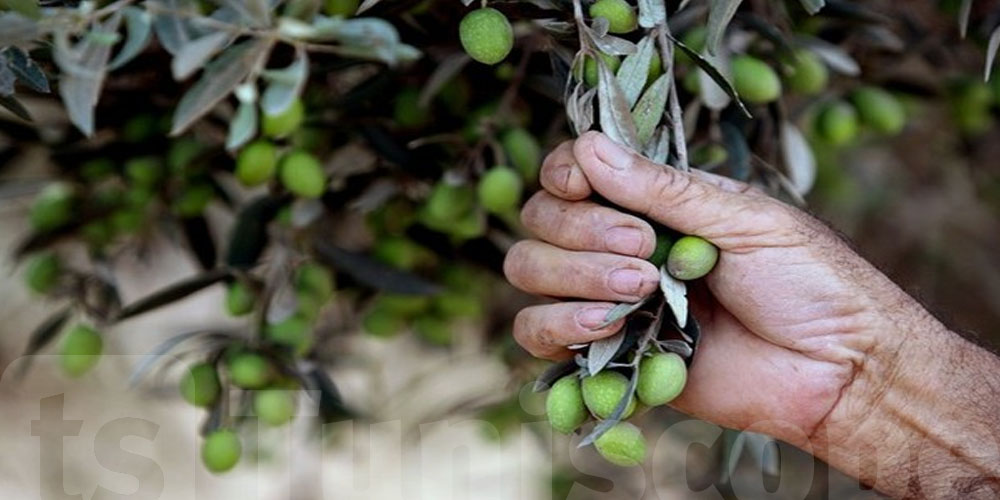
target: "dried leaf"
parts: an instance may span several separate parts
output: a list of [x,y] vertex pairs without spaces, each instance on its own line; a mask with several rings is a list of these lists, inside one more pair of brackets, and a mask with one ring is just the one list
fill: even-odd
[[715,55],[726,29],[743,0],[711,0],[707,26],[706,48],[710,54]]
[[174,114],[171,135],[178,135],[203,115],[209,112],[219,102],[231,93],[234,89],[267,54],[272,46],[270,40],[252,39],[230,47],[207,67],[200,80],[189,89],[182,98]]
[[630,108],[618,83],[617,79],[601,58],[597,58],[599,77],[598,86],[599,120],[602,131],[610,138],[634,150],[640,149],[636,132],[636,126],[633,119]]
[[677,322],[679,327],[683,328],[687,325],[688,313],[688,302],[686,284],[682,281],[678,280],[671,276],[665,265],[660,267],[660,288],[664,295],[666,301]]
[[138,315],[182,299],[209,286],[231,277],[231,272],[227,269],[223,268],[209,271],[181,281],[123,307],[115,319],[119,321]]
[[231,35],[223,31],[216,31],[185,43],[175,55],[171,62],[172,75],[176,81],[184,80],[200,69],[213,57],[227,45],[231,39]]
[[794,124],[786,121],[782,123],[780,131],[781,147],[786,170],[793,189],[800,195],[804,195],[810,191],[816,179],[817,167],[813,151],[802,133]]
[[261,110],[268,115],[277,115],[287,110],[301,94],[309,75],[309,64],[308,55],[305,50],[297,50],[295,59],[288,67],[278,70],[268,70],[262,73],[262,77],[270,82],[261,99]]
[[613,335],[591,342],[587,355],[588,364],[587,368],[589,375],[594,375],[602,371],[613,358],[624,340],[625,336],[625,330],[623,329]]
[[640,41],[636,52],[626,57],[623,61],[616,75],[629,109],[634,106],[645,86],[649,75],[649,69],[655,50],[655,41],[651,34]]
[[127,34],[126,41],[120,50],[109,64],[109,69],[114,70],[129,62],[141,53],[147,46],[151,38],[152,28],[152,16],[146,11],[134,6],[128,6],[121,10],[125,19]]
[[579,367],[574,359],[569,359],[551,365],[538,376],[533,386],[533,392],[541,392],[547,390],[552,386],[554,382],[578,370]]
[[669,92],[669,86],[671,82],[671,75],[665,74],[652,83],[639,100],[632,112],[636,125],[637,138],[639,143],[645,145],[649,143],[657,126],[663,118]]

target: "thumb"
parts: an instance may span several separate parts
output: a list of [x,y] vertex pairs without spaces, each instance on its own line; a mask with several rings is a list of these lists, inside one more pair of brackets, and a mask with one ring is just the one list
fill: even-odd
[[726,241],[736,236],[766,232],[771,224],[766,224],[773,217],[760,217],[769,211],[782,212],[780,203],[754,190],[747,184],[698,171],[686,172],[654,163],[616,143],[603,134],[589,131],[577,139],[573,146],[574,158],[593,189],[614,204],[644,215],[655,221],[687,234],[697,235],[713,241],[716,245],[725,246]]

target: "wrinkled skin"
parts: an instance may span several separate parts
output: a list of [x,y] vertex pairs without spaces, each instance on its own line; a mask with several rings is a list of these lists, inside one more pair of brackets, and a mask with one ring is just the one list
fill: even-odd
[[[849,387],[881,329],[890,330],[888,311],[909,298],[850,248],[835,233],[818,220],[743,183],[699,171],[688,173],[653,163],[617,145],[599,133],[592,132],[558,146],[544,161],[540,176],[543,188],[524,205],[521,221],[538,239],[518,242],[508,253],[504,270],[511,284],[529,293],[568,300],[523,308],[515,319],[514,336],[532,355],[559,360],[572,356],[566,346],[609,336],[621,327],[621,322],[595,330],[614,302],[638,300],[658,287],[658,269],[644,260],[655,248],[655,233],[644,218],[711,241],[721,250],[717,267],[691,289],[692,309],[702,326],[703,338],[686,390],[671,404],[683,411],[727,427],[742,429],[750,427],[800,445],[807,445]],[[593,192],[640,217],[588,201]],[[878,347],[892,349],[901,339]]]

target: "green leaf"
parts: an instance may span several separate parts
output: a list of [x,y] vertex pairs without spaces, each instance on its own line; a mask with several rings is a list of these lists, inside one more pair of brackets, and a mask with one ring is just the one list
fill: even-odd
[[190,125],[213,109],[215,105],[229,95],[234,89],[268,53],[272,45],[268,40],[252,39],[228,48],[217,59],[210,63],[199,81],[189,89],[182,98],[174,114],[172,128],[170,134],[175,136],[187,129]]
[[231,270],[224,268],[219,268],[178,282],[122,308],[115,320],[120,321],[141,314],[185,298],[192,294],[231,277]]
[[706,42],[706,47],[709,53],[713,55],[717,53],[718,47],[732,18],[743,0],[711,0],[710,3],[707,29],[708,31]]
[[42,70],[30,57],[27,53],[18,47],[10,47],[3,51],[10,65],[10,68],[22,83],[29,86],[32,90],[43,93],[50,93],[50,88],[49,83],[45,74]]
[[650,141],[657,126],[663,117],[672,76],[668,74],[664,74],[651,84],[639,100],[632,112],[636,124],[637,136],[639,143],[645,145]]
[[753,116],[740,99],[734,87],[724,75],[705,58],[675,38],[671,37],[674,45],[687,55],[723,90],[735,101],[740,109],[748,118]]
[[150,14],[144,10],[134,6],[129,6],[122,9],[125,20],[127,32],[127,37],[125,43],[109,65],[110,70],[116,69],[126,64],[139,55],[147,46],[151,38],[152,24],[152,18]]

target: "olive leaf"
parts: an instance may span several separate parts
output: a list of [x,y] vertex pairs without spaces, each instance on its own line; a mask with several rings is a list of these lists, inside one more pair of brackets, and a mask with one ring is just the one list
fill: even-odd
[[209,329],[200,329],[175,335],[163,341],[156,346],[140,360],[133,369],[128,379],[128,384],[131,388],[137,386],[142,379],[156,364],[165,355],[176,348],[187,340],[200,337],[208,337],[218,339],[222,339],[235,338],[232,334]]
[[122,47],[109,64],[108,69],[113,70],[126,64],[139,55],[148,45],[151,39],[152,27],[152,16],[146,11],[134,6],[126,6],[122,11],[125,21],[127,33],[126,40]]
[[639,373],[639,368],[638,363],[635,363],[629,383],[623,396],[607,419],[600,421],[588,435],[579,443],[578,448],[582,448],[592,444],[606,432],[620,422],[627,408],[630,404],[634,396],[635,389],[637,385]]
[[231,270],[224,268],[220,268],[203,273],[187,279],[182,280],[122,308],[115,318],[117,322],[149,311],[185,298],[192,294],[231,277]]
[[811,15],[817,14],[826,4],[825,0],[800,0],[800,3],[805,10]]
[[174,114],[170,134],[176,136],[185,130],[197,120],[213,109],[215,105],[231,93],[234,89],[269,52],[273,42],[259,39],[250,39],[227,49],[216,59],[207,66],[200,80],[191,87],[181,99]]
[[66,307],[50,316],[33,331],[29,336],[28,343],[22,356],[26,358],[16,374],[19,379],[25,375],[30,367],[33,355],[39,352],[45,347],[53,341],[71,315],[72,311],[72,307]]
[[17,78],[13,71],[9,67],[7,60],[0,58],[0,96],[10,96],[14,94],[14,89]]
[[230,237],[226,259],[226,263],[233,268],[246,269],[254,266],[267,245],[268,241],[267,225],[274,218],[284,202],[283,198],[267,195],[262,195],[249,203],[239,211]]
[[706,48],[710,54],[715,55],[726,29],[743,0],[710,0],[709,15],[707,25],[707,29]]
[[615,76],[601,58],[597,58],[599,75],[598,84],[599,121],[602,130],[609,138],[637,151],[640,147],[636,133],[636,126],[632,116],[630,108]]
[[616,76],[629,108],[634,106],[647,82],[650,64],[654,55],[655,45],[654,39],[651,35],[644,38],[639,42],[636,52],[627,56],[622,62]]
[[801,131],[792,122],[784,121],[780,127],[780,138],[782,155],[786,171],[794,190],[801,195],[808,193],[815,182],[817,171],[816,159],[810,146]]
[[189,19],[197,10],[196,2],[192,0],[158,0],[154,3],[150,2],[154,7],[153,29],[160,45],[170,54],[175,55],[192,39],[194,30]]
[[598,329],[606,328],[606,327],[627,316],[640,308],[649,300],[651,296],[647,296],[639,301],[632,303],[620,303],[610,309],[601,325],[596,328]]
[[685,358],[690,358],[694,353],[692,346],[686,342],[681,340],[670,339],[668,340],[659,340],[655,343],[664,350],[669,352],[673,352]]
[[261,109],[265,114],[274,115],[284,112],[290,107],[301,94],[309,75],[309,61],[307,51],[299,49],[296,53],[296,59],[287,67],[277,70],[267,70],[262,73],[261,77],[269,82],[267,87],[261,98]]
[[989,39],[987,49],[984,73],[984,81],[989,81],[992,73],[992,69],[997,51],[1000,46],[1000,26],[997,26],[992,32]]
[[203,216],[197,216],[195,217],[186,217],[182,218],[181,223],[182,229],[187,245],[194,255],[199,264],[203,270],[209,270],[216,266],[217,255],[215,243],[207,221]]
[[833,70],[847,76],[855,76],[859,75],[861,70],[859,64],[842,48],[836,45],[817,38],[809,37],[799,37],[798,42],[811,50],[828,66]]
[[[364,0],[358,8],[354,14],[358,15],[372,8],[381,2],[383,0]],[[466,3],[468,6],[471,1]]]
[[44,93],[50,93],[50,88],[49,83],[45,74],[37,64],[25,51],[18,47],[9,47],[2,52],[7,58],[10,69],[18,79],[18,80],[37,92]]
[[972,0],[962,0],[959,9],[958,19],[960,34],[962,38],[966,38],[971,12],[972,4]]
[[59,87],[59,92],[71,122],[87,137],[94,133],[94,112],[105,78],[112,45],[104,40],[104,36],[116,34],[121,18],[121,14],[115,14],[103,23],[95,24],[88,36],[82,38],[75,46],[71,44],[69,33],[63,32],[57,33],[54,39],[55,45],[52,57],[62,71]]
[[579,27],[593,43],[596,48],[602,52],[609,55],[626,55],[634,53],[637,49],[635,44],[627,40],[610,35],[599,36],[593,29],[585,25]]
[[23,120],[32,121],[32,117],[26,108],[13,96],[0,96],[0,106],[6,109]]
[[639,15],[638,20],[639,26],[646,28],[652,28],[666,23],[667,17],[666,7],[664,0],[638,0]]
[[664,74],[652,83],[635,105],[632,112],[636,125],[637,139],[639,143],[645,145],[649,143],[657,126],[663,117],[669,92],[668,87],[671,83],[671,75]]
[[33,41],[38,35],[38,23],[28,17],[16,12],[0,13],[0,46],[4,46],[15,45]]
[[567,359],[551,365],[544,370],[536,379],[533,386],[533,392],[541,392],[550,388],[554,382],[576,371],[580,368],[575,359]]
[[324,370],[318,366],[310,370],[306,375],[306,379],[309,383],[311,393],[319,392],[318,403],[320,416],[324,422],[329,422],[353,416],[354,412],[347,407],[343,402],[342,398],[334,382]]
[[319,257],[333,267],[349,275],[360,283],[375,289],[401,294],[422,295],[432,295],[440,292],[440,286],[410,273],[391,268],[365,254],[353,252],[340,248],[326,241],[318,240],[314,242],[314,247]]
[[600,372],[614,357],[625,338],[625,329],[621,329],[612,336],[596,340],[590,343],[587,356],[587,370],[589,375],[593,376]]
[[[714,78],[703,70],[698,69],[698,75],[700,91],[699,96],[706,107],[712,110],[718,111],[727,107],[732,100],[728,92],[719,85]],[[729,70],[729,63],[728,56],[724,50],[714,55],[704,55],[707,62],[716,68],[723,68],[718,71],[728,78]]]
[[673,314],[680,328],[686,327],[688,316],[688,310],[687,287],[683,281],[678,280],[669,274],[665,265],[660,267],[660,288],[664,295],[665,299]]
[[[671,40],[676,48],[678,48],[693,60],[699,67],[703,71],[721,88],[735,101],[740,109],[748,118],[753,117],[739,97],[730,81],[711,63],[701,55],[675,38],[671,37]],[[670,92],[675,93],[673,86]]]
[[179,81],[186,79],[200,69],[232,40],[232,35],[224,31],[215,31],[183,44],[173,58],[171,62],[171,70],[174,79]]

